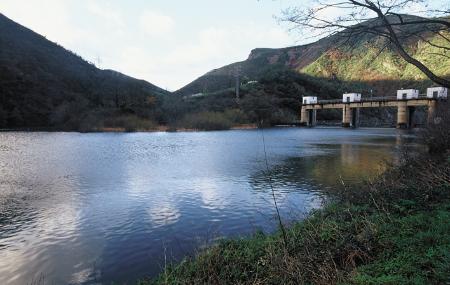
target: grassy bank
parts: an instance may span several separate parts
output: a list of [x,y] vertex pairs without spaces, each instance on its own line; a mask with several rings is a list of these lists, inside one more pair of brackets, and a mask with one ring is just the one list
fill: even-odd
[[450,156],[449,147],[450,132],[447,116],[440,124],[425,131],[423,143],[433,152],[413,157],[405,155],[405,161],[399,166],[392,168],[372,183],[366,183],[349,188],[345,187],[323,209],[315,211],[307,218],[286,229],[286,243],[281,232],[268,235],[260,232],[249,238],[225,240],[176,265],[169,267],[155,280],[142,281],[141,284],[368,284],[449,284],[450,280]]
[[349,189],[343,194],[345,198],[314,213],[307,219],[287,229],[287,243],[285,247],[281,233],[269,235],[259,233],[248,239],[225,240],[201,253],[193,259],[187,259],[174,267],[168,268],[154,282],[143,282],[143,284],[444,284],[450,280],[450,176],[450,156],[417,161],[411,161],[402,168],[391,170],[381,182],[358,189]]

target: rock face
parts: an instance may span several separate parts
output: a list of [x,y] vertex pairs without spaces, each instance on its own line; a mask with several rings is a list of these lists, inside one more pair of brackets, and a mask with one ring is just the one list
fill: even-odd
[[[402,87],[401,84],[411,84],[411,81],[423,81],[428,84],[425,76],[415,67],[406,63],[389,45],[380,54],[380,48],[386,44],[385,40],[372,35],[360,35],[344,43],[344,39],[337,34],[320,40],[312,44],[277,49],[259,48],[252,50],[247,60],[229,65],[213,70],[177,91],[180,94],[188,94],[203,91],[212,92],[233,86],[234,70],[239,67],[244,78],[250,80],[258,80],[261,74],[272,68],[284,68],[317,77],[322,77],[346,81],[363,82],[373,86],[379,96]],[[423,61],[432,70],[442,76],[450,77],[450,61],[432,54],[443,51],[438,48],[425,44],[421,37],[438,45],[449,45],[441,37],[426,33],[420,32],[420,37],[408,37],[404,42],[404,46],[414,57]],[[420,30],[420,25],[412,25],[407,32],[415,32]],[[376,23],[375,19],[370,21],[366,24]]]
[[109,109],[128,108],[133,104],[143,103],[151,97],[159,96],[169,93],[162,89],[145,81],[135,79],[111,70],[101,70],[72,52],[67,50],[55,43],[49,41],[44,37],[20,25],[0,14],[0,128],[42,127],[63,124],[68,120],[71,112],[76,112],[79,118],[95,109]]

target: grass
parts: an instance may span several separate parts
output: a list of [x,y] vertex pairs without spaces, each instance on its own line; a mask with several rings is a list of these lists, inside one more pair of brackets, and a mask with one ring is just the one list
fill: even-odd
[[406,216],[396,216],[388,223],[381,223],[378,240],[381,250],[376,259],[366,265],[360,266],[348,284],[444,284],[450,280],[450,203],[446,202],[435,206],[432,210],[414,212]]
[[334,190],[328,205],[321,209],[313,211],[310,216],[286,229],[286,243],[280,231],[270,234],[259,232],[248,238],[223,240],[192,257],[167,267],[156,279],[139,281],[140,285],[157,284],[319,284],[353,285],[398,284],[424,285],[433,284],[450,284],[450,157],[449,132],[450,120],[448,104],[443,104],[436,112],[437,123],[429,125],[419,138],[422,143],[430,152],[417,155],[404,154],[404,159],[398,166],[390,168],[374,181]]
[[103,129],[113,128],[111,129],[117,128],[122,129],[128,132],[153,130],[157,129],[157,124],[154,122],[148,119],[141,118],[137,116],[131,115],[122,115],[124,116],[112,117],[108,118],[103,121]]
[[199,112],[201,113],[190,114],[186,115],[181,121],[182,122],[177,122],[178,127],[190,129],[201,130],[226,130],[232,128],[232,121],[228,118],[221,112]]
[[310,217],[293,225],[287,229],[287,246],[284,245],[281,233],[267,234],[259,232],[248,238],[223,240],[192,258],[188,258],[178,264],[168,267],[156,280],[143,280],[139,284],[365,284],[445,284],[450,280],[450,156],[448,153],[440,156],[424,156],[408,159],[403,166],[391,169],[375,182],[361,185],[357,188],[345,189],[338,194],[336,200],[322,209],[311,213]]
[[159,127],[155,122],[149,119],[143,118],[133,114],[116,114],[112,116],[106,116],[91,114],[84,118],[80,126],[79,131],[84,132],[111,131],[124,131],[128,132],[143,131],[155,130]]
[[230,109],[223,112],[216,112],[206,111],[185,115],[181,120],[174,123],[173,128],[176,129],[183,129],[204,130],[208,131],[213,130],[227,130],[233,127],[248,123],[249,122],[247,117],[243,111],[239,109]]

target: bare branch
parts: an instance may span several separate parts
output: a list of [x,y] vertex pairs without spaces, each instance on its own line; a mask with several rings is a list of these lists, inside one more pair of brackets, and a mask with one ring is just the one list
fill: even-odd
[[442,49],[449,51],[450,51],[450,46],[443,46],[436,44],[425,38],[421,35],[417,33],[411,33],[407,36],[413,36],[420,39],[422,41],[426,43],[431,46]]
[[[427,17],[407,15],[402,12],[414,4],[420,4],[427,8],[427,0],[317,0],[316,6],[303,9],[296,8],[285,11],[283,20],[289,22],[302,29],[312,30],[314,36],[325,35],[343,39],[336,42],[337,47],[346,46],[351,48],[362,35],[372,35],[377,38],[384,38],[386,41],[384,46],[380,47],[377,57],[385,50],[387,46],[392,46],[405,61],[416,66],[433,81],[443,86],[450,87],[450,81],[437,75],[421,62],[413,57],[403,46],[405,40],[416,38],[433,47],[443,50],[444,54],[434,53],[433,55],[448,57],[445,52],[450,50],[450,46],[433,41],[431,35],[438,36],[450,43],[447,33],[450,29],[450,9],[429,9],[418,14],[425,13]],[[338,10],[343,11],[338,16],[330,17],[328,12],[332,9],[334,14]]]
[[443,54],[431,52],[427,52],[427,54],[439,56],[444,57],[450,59],[450,56]]

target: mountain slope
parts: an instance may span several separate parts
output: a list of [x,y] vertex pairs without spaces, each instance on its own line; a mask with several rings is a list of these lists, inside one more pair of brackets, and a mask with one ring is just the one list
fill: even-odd
[[164,90],[145,81],[135,79],[111,70],[100,70],[77,55],[50,41],[44,37],[20,25],[0,14],[0,128],[43,127],[65,127],[69,129],[78,128],[85,117],[100,113],[104,116],[116,116],[124,113],[142,116],[153,120],[152,115],[143,109],[145,107],[151,109],[155,107],[156,98],[169,93]]
[[[311,44],[278,49],[268,49],[260,48],[252,50],[247,60],[229,65],[209,72],[176,92],[183,95],[187,95],[202,92],[212,92],[227,88],[233,87],[235,70],[240,69],[243,80],[258,80],[264,73],[273,68],[283,67],[287,69],[313,76],[349,81],[365,82],[371,85],[377,86],[377,82],[384,86],[387,81],[394,81],[397,86],[399,81],[426,80],[425,76],[415,67],[406,63],[392,48],[387,47],[380,53],[380,47],[384,46],[384,40],[372,35],[364,35],[355,37],[344,43],[344,39],[339,35],[332,35]],[[437,48],[426,45],[418,38],[408,37],[404,42],[407,49],[415,57],[423,61],[438,74],[444,76],[450,76],[450,61],[444,57],[440,58],[432,55],[440,50]],[[443,44],[443,39],[437,36],[421,32],[421,36],[437,44]],[[407,32],[422,30],[420,25],[412,25]],[[388,92],[389,88],[380,88],[379,92]],[[378,21],[373,19],[365,23],[369,25]]]

